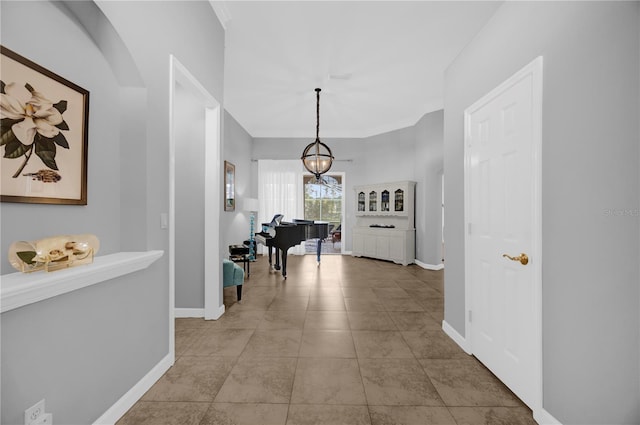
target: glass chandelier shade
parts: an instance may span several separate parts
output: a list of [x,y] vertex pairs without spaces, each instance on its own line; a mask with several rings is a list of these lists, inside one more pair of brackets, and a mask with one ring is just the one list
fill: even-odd
[[301,158],[306,169],[316,177],[316,180],[320,180],[322,174],[326,173],[331,167],[334,158],[330,149],[327,145],[321,142],[319,138],[319,97],[321,89],[317,88],[315,89],[317,96],[317,116],[316,137],[315,141],[309,144],[304,150]]

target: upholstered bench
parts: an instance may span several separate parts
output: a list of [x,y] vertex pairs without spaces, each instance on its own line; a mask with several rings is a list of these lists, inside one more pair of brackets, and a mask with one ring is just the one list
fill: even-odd
[[244,282],[244,271],[242,267],[231,261],[223,258],[223,287],[237,286],[237,298],[239,303],[241,302],[242,294],[242,286]]

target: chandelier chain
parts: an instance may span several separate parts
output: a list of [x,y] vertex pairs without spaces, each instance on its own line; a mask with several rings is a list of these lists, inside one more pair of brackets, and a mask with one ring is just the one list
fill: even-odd
[[317,111],[316,116],[317,120],[316,131],[316,139],[319,140],[319,131],[320,125],[319,127],[320,113],[320,100],[319,102],[321,88],[316,88],[315,90],[317,94]]

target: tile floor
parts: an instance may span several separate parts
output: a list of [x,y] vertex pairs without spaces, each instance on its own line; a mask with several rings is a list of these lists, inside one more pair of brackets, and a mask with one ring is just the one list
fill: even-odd
[[176,363],[116,425],[137,425],[416,425],[440,424],[457,425],[493,424],[516,425],[535,424],[530,410],[474,358],[467,355],[443,333],[443,272],[426,270],[414,265],[405,267],[386,262],[340,255],[324,256],[320,267],[316,267],[314,256],[289,256],[287,280],[269,270],[266,258],[260,257],[251,267],[251,277],[245,281],[243,304],[236,304],[235,288],[225,288],[224,299],[227,310],[220,320],[176,319]]

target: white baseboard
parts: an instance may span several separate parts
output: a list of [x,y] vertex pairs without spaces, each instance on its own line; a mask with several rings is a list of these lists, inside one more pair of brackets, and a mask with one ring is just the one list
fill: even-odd
[[[472,354],[469,348],[466,338],[461,335],[450,325],[443,319],[442,328],[445,333],[464,350],[467,354],[471,355]],[[533,416],[535,421],[540,425],[562,425],[562,423],[555,418],[548,412],[543,408],[533,411]]]
[[114,425],[162,376],[173,364],[173,354],[171,353],[166,356],[157,364],[139,381],[102,415],[92,425]]
[[560,421],[559,421],[543,408],[538,411],[534,411],[533,414],[534,419],[538,424],[543,425],[562,425]]
[[415,264],[425,269],[432,270],[440,270],[444,269],[444,264],[433,265],[425,263],[422,262],[416,259],[414,260]]
[[225,310],[225,306],[223,303],[222,305],[216,308],[212,308],[210,312],[203,309],[202,315],[200,316],[188,316],[191,317],[204,317],[205,320],[216,320],[218,319],[224,314]]
[[468,354],[472,354],[469,349],[467,340],[462,336],[450,325],[444,320],[443,320],[442,324],[442,328],[445,333],[455,342]]
[[340,254],[344,255],[352,255],[352,251],[345,251]]
[[175,308],[174,310],[175,318],[200,318],[204,317],[204,308]]

